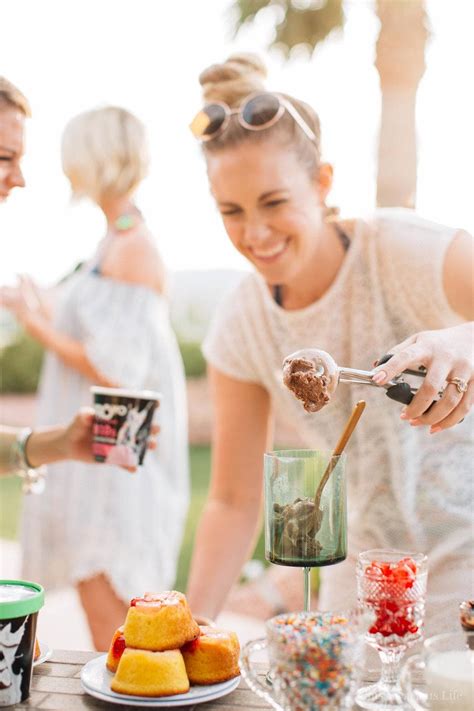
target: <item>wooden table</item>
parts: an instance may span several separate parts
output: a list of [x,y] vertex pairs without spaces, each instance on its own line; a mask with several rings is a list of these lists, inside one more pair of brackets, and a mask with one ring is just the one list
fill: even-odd
[[[137,707],[113,704],[96,699],[85,693],[82,688],[80,678],[81,670],[84,664],[99,655],[93,652],[56,650],[49,661],[36,667],[33,676],[30,698],[25,702],[9,708],[19,709],[24,708],[40,711],[78,711],[94,709],[106,709],[118,711],[137,711]],[[183,707],[173,707],[177,711],[181,709],[185,711],[251,711],[255,709],[271,709],[270,705],[251,691],[242,679],[237,689],[228,695],[214,701]],[[378,678],[379,672],[368,672],[365,676],[364,682],[374,681]],[[266,669],[266,664],[255,664],[263,679]]]
[[[36,667],[33,676],[30,697],[27,701],[10,708],[20,709],[24,708],[41,711],[78,711],[94,709],[106,709],[120,711],[137,711],[137,707],[112,704],[91,697],[82,690],[80,678],[81,670],[84,664],[98,655],[93,652],[67,651],[58,650],[53,653],[50,661]],[[271,709],[270,705],[250,691],[242,679],[238,688],[230,694],[217,700],[192,706],[180,707],[174,707],[175,711],[181,709],[188,711],[250,711],[254,709]],[[263,676],[265,668],[260,664]]]

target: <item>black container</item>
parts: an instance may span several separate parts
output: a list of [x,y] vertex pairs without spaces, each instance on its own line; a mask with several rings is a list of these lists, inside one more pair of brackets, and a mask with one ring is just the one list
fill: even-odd
[[159,405],[161,394],[150,391],[136,391],[123,389],[92,386],[91,390],[94,400],[95,418],[93,428],[93,453],[96,461],[113,465],[134,467],[143,463],[155,410]]

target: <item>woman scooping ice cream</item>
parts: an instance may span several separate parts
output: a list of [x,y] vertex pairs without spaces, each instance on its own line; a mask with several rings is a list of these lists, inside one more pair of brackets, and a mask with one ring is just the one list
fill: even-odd
[[[429,554],[430,568],[428,627],[431,631],[457,627],[458,602],[470,595],[473,564],[472,496],[473,427],[469,414],[473,399],[473,334],[472,237],[462,230],[430,222],[410,210],[378,210],[368,218],[330,219],[326,205],[332,182],[333,168],[322,159],[320,122],[314,108],[287,94],[265,91],[265,68],[258,57],[238,54],[201,72],[204,102],[191,126],[203,149],[211,191],[232,244],[254,267],[221,307],[204,344],[210,375],[215,414],[212,479],[208,500],[197,533],[189,589],[190,604],[195,612],[214,617],[251,552],[259,528],[262,497],[262,454],[272,447],[272,418],[275,411],[294,432],[294,445],[331,450],[356,401],[367,400],[364,420],[353,436],[348,454],[349,520],[349,557],[343,564],[321,570],[320,608],[343,609],[355,601],[355,561],[359,551],[372,548],[415,549]],[[426,366],[427,375],[411,404],[403,409],[375,388],[353,385],[335,397],[316,414],[306,411],[282,381],[282,363],[287,354],[315,346],[331,354],[335,362],[365,369],[386,352],[395,355],[375,377],[379,383],[387,382],[408,367]],[[439,401],[423,415],[442,390]]]

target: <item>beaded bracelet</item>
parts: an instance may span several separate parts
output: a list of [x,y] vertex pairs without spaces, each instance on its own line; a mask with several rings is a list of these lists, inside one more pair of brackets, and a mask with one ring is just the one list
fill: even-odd
[[23,428],[18,433],[13,446],[14,451],[16,474],[22,481],[22,491],[26,494],[32,493],[39,494],[43,492],[45,487],[45,480],[47,469],[45,465],[37,467],[32,467],[28,460],[26,453],[26,446],[28,439],[32,433],[32,428]]

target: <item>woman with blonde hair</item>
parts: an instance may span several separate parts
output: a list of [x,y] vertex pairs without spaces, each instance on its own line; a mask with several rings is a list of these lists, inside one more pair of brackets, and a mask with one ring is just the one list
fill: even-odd
[[[238,54],[205,70],[200,77],[205,103],[190,126],[202,144],[211,190],[232,244],[255,268],[222,305],[203,347],[209,366],[215,413],[212,478],[209,496],[197,533],[188,593],[193,611],[212,617],[218,612],[252,548],[260,522],[263,452],[272,447],[272,415],[275,411],[294,432],[297,445],[331,450],[357,399],[367,400],[366,413],[351,442],[348,457],[349,518],[349,552],[347,561],[321,570],[320,609],[341,609],[355,602],[355,561],[360,550],[378,548],[425,551],[429,559],[428,629],[457,629],[457,605],[472,594],[473,557],[472,496],[473,427],[468,415],[474,399],[473,327],[472,238],[465,232],[429,222],[407,210],[380,210],[367,219],[327,219],[327,199],[332,183],[332,167],[321,159],[319,118],[310,106],[288,95],[265,91],[265,69],[258,57]],[[308,413],[282,382],[282,362],[287,355],[310,346],[326,350],[343,366],[367,369],[385,353],[395,354],[373,377],[380,386],[407,368],[426,367],[426,377],[412,402],[401,410],[378,389],[355,385],[340,392],[317,414]]]
[[[46,425],[68,420],[79,406],[89,402],[91,384],[161,391],[162,397],[159,412],[162,429],[159,450],[149,452],[137,475],[132,477],[117,467],[72,462],[52,465],[50,469],[68,468],[67,476],[49,476],[45,497],[30,497],[24,506],[22,540],[24,553],[23,576],[40,581],[48,589],[76,583],[97,649],[107,649],[113,630],[123,622],[130,598],[147,589],[165,589],[173,585],[188,501],[186,398],[184,374],[178,347],[170,325],[165,289],[165,269],[152,237],[134,201],[134,193],[147,172],[148,156],[144,127],[138,119],[123,108],[111,106],[78,114],[65,128],[62,144],[63,167],[75,196],[89,198],[102,210],[108,226],[93,258],[63,284],[53,320],[37,301],[27,298],[26,283],[20,284],[9,304],[27,331],[47,349],[40,387],[39,424]],[[97,476],[91,480],[90,473],[95,466]]]

